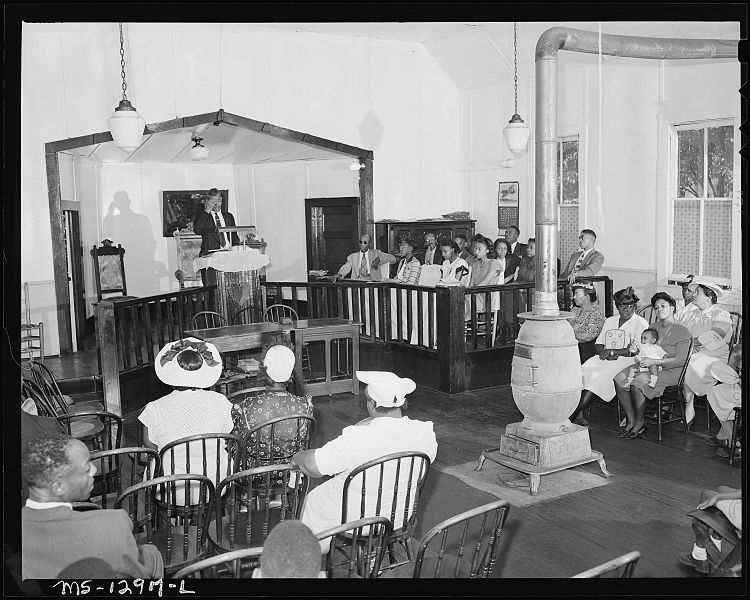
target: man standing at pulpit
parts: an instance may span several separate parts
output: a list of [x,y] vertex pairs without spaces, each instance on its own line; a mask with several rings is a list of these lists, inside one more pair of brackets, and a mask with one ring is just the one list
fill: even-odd
[[198,211],[194,219],[193,232],[202,237],[202,242],[199,256],[204,256],[215,250],[223,249],[230,250],[233,245],[239,245],[240,241],[236,233],[232,232],[231,235],[219,232],[217,228],[235,226],[234,216],[230,212],[223,213],[221,209],[222,197],[218,189],[212,187],[208,193],[208,197],[205,202],[204,210]]

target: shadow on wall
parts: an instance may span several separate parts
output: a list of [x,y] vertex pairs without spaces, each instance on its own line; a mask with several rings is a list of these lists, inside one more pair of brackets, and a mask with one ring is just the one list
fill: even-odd
[[165,277],[169,277],[168,269],[162,261],[155,261],[156,242],[150,220],[146,215],[134,213],[130,207],[131,201],[127,193],[123,190],[116,192],[102,223],[103,236],[112,240],[115,245],[121,244],[125,251],[124,261],[127,287],[130,295],[146,296],[160,293],[160,280]]

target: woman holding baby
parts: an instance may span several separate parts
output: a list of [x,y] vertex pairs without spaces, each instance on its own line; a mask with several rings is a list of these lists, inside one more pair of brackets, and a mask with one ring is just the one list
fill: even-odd
[[[656,343],[660,348],[663,358],[651,358],[641,355],[638,367],[648,369],[654,367],[661,367],[656,380],[652,379],[653,374],[647,370],[641,371],[628,383],[630,367],[623,370],[614,377],[614,386],[617,398],[626,415],[626,426],[619,436],[631,439],[642,437],[646,433],[645,420],[645,401],[660,396],[666,387],[677,385],[682,368],[687,360],[691,339],[690,331],[676,320],[676,302],[672,297],[664,292],[658,292],[651,299],[651,304],[657,317],[653,327],[657,334]],[[633,340],[628,347],[633,355],[640,352],[642,347]]]

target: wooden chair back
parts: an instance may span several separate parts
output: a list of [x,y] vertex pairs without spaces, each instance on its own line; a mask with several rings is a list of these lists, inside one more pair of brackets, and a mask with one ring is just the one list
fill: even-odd
[[265,319],[265,314],[262,308],[250,305],[239,310],[237,312],[232,319],[232,324],[245,324],[263,322]]
[[265,311],[265,321],[278,323],[282,321],[282,319],[287,318],[295,321],[300,319],[296,311],[292,308],[283,304],[274,304],[267,307]]
[[[233,551],[206,558],[180,570],[174,575],[174,579],[198,579],[207,578],[211,579],[226,578],[247,578],[254,569],[251,565],[257,565],[263,549],[262,547],[252,547]],[[244,568],[250,566],[249,572]]]
[[245,452],[246,468],[254,468],[271,464],[277,464],[288,463],[293,455],[300,451],[308,449],[316,421],[312,416],[300,413],[277,417],[256,426],[246,433],[243,441]]
[[[143,481],[152,479],[159,474],[160,458],[156,450],[145,447],[127,447],[101,451],[90,452],[90,461],[97,467],[97,473],[95,479],[99,485],[98,492],[92,495],[99,499],[98,503],[105,509],[114,505],[114,501],[125,489]],[[143,464],[143,469],[138,468]]]
[[[319,541],[331,538],[330,547],[325,559],[326,570],[328,578],[375,578],[379,575],[381,564],[388,546],[392,529],[392,523],[384,516],[375,516],[348,522],[316,534]],[[336,554],[342,555],[346,559],[341,563],[336,563]]]
[[44,390],[51,403],[57,408],[59,414],[65,414],[84,411],[95,410],[104,410],[104,405],[99,402],[87,402],[72,404],[72,400],[64,395],[59,386],[56,378],[49,368],[41,362],[34,360],[29,360],[28,365],[31,374],[31,378],[36,382],[40,389]]
[[236,403],[240,401],[244,398],[251,395],[257,395],[257,394],[269,391],[273,391],[273,388],[268,386],[252,386],[254,387],[245,388],[238,390],[234,391],[227,395],[227,399],[232,403]]
[[[117,497],[114,508],[126,510],[133,524],[133,533],[139,543],[153,543],[160,551],[165,561],[165,574],[171,574],[205,557],[207,548],[207,538],[206,533],[211,517],[215,500],[215,487],[208,477],[193,474],[163,476],[128,487]],[[184,491],[188,508],[175,502],[179,489]]]
[[732,322],[732,326],[733,328],[731,338],[729,344],[730,350],[737,344],[741,342],[742,338],[742,314],[734,311],[730,311],[730,315]]
[[127,295],[125,271],[124,266],[124,255],[125,251],[119,243],[115,249],[110,240],[104,240],[101,246],[94,245],[90,252],[94,262],[95,281],[98,301],[101,301],[105,294],[115,294],[123,296]]
[[35,381],[23,377],[21,384],[21,396],[22,402],[27,398],[32,400],[35,404],[38,416],[57,418],[60,413],[58,408],[46,391],[39,387]]
[[344,481],[341,523],[372,516],[387,516],[393,525],[393,536],[400,538],[411,537],[417,524],[418,503],[429,469],[431,461],[426,454],[419,452],[399,452],[369,461],[351,471]]
[[417,550],[413,574],[414,578],[426,577],[433,578],[445,577],[458,578],[487,578],[493,573],[500,548],[500,538],[510,507],[508,500],[498,500],[479,507],[466,511],[445,520],[434,527],[423,537]]
[[226,326],[227,324],[227,319],[219,313],[214,311],[200,311],[194,315],[192,321],[194,329],[208,329]]
[[237,549],[262,546],[273,526],[286,519],[299,519],[303,501],[309,485],[309,478],[303,475],[297,466],[286,464],[274,464],[242,471],[229,476],[222,481],[217,489],[217,498],[215,520],[210,527],[209,536],[214,552],[225,552]]
[[634,569],[641,555],[639,551],[633,551],[573,576],[573,578],[632,578]]
[[228,433],[204,433],[181,438],[167,444],[159,451],[160,465],[159,476],[175,474],[176,470],[191,474],[207,476],[217,489],[222,480],[239,470],[243,451],[243,442],[239,436]]
[[68,434],[84,442],[92,451],[106,451],[120,448],[122,436],[123,424],[121,417],[108,411],[83,411],[56,416],[58,421],[62,424]]
[[656,315],[653,309],[652,305],[649,304],[644,306],[637,309],[637,314],[644,318],[650,325],[656,321]]

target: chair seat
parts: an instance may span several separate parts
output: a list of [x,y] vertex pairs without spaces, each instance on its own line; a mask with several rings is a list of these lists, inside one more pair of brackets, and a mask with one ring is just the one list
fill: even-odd
[[[206,557],[207,553],[207,544],[200,551],[196,551],[197,535],[197,528],[192,525],[188,527],[188,547],[187,558],[184,554],[184,545],[183,529],[180,524],[171,528],[171,555],[169,561],[167,558],[167,540],[166,529],[164,528],[153,531],[151,542],[161,553],[164,560],[165,574],[169,573],[173,573],[193,563]],[[135,535],[136,541],[140,544],[147,543],[145,533]]]
[[70,428],[71,436],[82,441],[85,441],[93,437],[103,431],[104,425],[101,421],[80,419],[81,420],[74,420],[70,422]]

